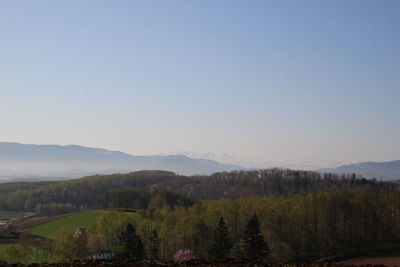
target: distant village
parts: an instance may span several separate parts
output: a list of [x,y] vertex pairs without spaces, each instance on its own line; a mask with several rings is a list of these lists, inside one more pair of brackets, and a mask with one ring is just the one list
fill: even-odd
[[[13,222],[9,222],[6,224],[0,225],[0,243],[15,243],[13,242],[8,242],[5,240],[9,240],[11,241],[19,238],[20,233],[21,232],[17,231],[17,228]],[[2,242],[3,241],[5,242]]]
[[19,220],[24,220],[34,216],[36,215],[33,213],[22,213],[17,217],[8,217],[6,218],[2,216],[0,219],[0,244],[11,244],[16,243],[20,236],[20,231],[18,230],[17,223],[21,221]]

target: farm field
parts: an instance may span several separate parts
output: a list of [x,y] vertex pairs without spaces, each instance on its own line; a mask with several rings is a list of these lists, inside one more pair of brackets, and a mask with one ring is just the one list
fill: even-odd
[[51,222],[62,218],[76,214],[76,212],[74,213],[64,214],[52,216],[36,217],[30,218],[17,223],[15,225],[19,231],[20,231],[32,228],[36,226]]
[[3,218],[16,218],[21,217],[27,214],[28,213],[23,212],[7,211],[0,211],[0,219]]
[[341,264],[348,265],[359,265],[357,266],[370,264],[371,265],[379,265],[392,266],[390,267],[396,266],[400,266],[400,256],[396,257],[375,257],[361,258],[357,258],[341,262]]
[[8,211],[0,211],[0,223],[7,223],[8,221],[16,219],[31,214],[31,213],[22,212]]
[[62,229],[71,232],[75,232],[76,228],[81,226],[86,227],[90,227],[94,225],[98,216],[102,214],[105,211],[89,211],[91,212],[79,213],[71,215],[46,223],[26,229],[33,234],[39,235],[51,239],[55,239],[58,232]]

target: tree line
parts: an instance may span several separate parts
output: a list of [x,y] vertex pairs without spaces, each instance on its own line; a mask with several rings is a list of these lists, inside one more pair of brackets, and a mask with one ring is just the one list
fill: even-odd
[[[147,208],[151,191],[158,188],[165,188],[179,193],[189,198],[203,200],[225,198],[237,198],[255,195],[259,196],[268,195],[278,196],[292,194],[306,194],[313,191],[325,192],[337,189],[346,189],[367,188],[376,192],[390,192],[397,191],[399,187],[399,182],[385,182],[373,180],[368,180],[356,175],[322,174],[310,171],[299,171],[274,169],[267,170],[224,172],[216,173],[209,176],[181,176],[170,172],[160,171],[144,171],[127,174],[99,175],[78,179],[62,181],[0,184],[0,210],[25,211],[35,211],[41,214],[48,212],[48,215],[69,212],[73,210],[78,210],[120,206],[124,203],[128,203],[131,208]],[[136,200],[128,200],[129,197]],[[135,189],[139,193],[134,193]],[[135,196],[130,196],[131,192]]]

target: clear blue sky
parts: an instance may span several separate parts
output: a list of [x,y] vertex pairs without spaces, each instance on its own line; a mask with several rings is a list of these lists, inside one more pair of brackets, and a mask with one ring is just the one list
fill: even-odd
[[182,151],[228,153],[240,159],[291,166],[325,166],[362,161],[382,161],[400,159],[400,1],[294,1],[169,1],[102,1],[98,0],[34,1],[0,0],[0,141],[45,144],[74,144],[118,150],[134,154],[164,154]]

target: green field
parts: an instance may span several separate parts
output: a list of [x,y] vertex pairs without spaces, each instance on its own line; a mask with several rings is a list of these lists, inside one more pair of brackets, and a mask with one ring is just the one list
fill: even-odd
[[58,233],[61,229],[65,229],[66,231],[73,232],[77,229],[76,228],[81,226],[86,227],[90,227],[95,225],[97,217],[105,211],[89,211],[91,212],[80,213],[61,218],[54,221],[50,222],[37,226],[31,228],[26,230],[34,234],[42,236],[51,239],[55,239]]

